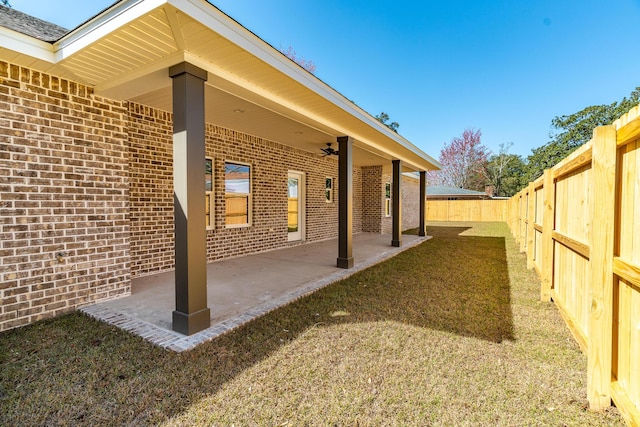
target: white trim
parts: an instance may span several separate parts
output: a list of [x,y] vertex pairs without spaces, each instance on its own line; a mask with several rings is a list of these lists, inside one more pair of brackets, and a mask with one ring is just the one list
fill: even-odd
[[[225,228],[239,228],[250,227],[254,224],[252,223],[253,217],[253,165],[249,163],[231,160],[224,160],[223,180],[223,184],[225,185],[223,193],[225,198],[225,207],[224,224]],[[235,164],[249,167],[249,191],[247,201],[248,206],[247,207],[248,210],[247,215],[247,223],[237,224],[227,224],[226,217],[226,176],[225,178],[226,170],[226,165],[229,164]],[[247,194],[245,193],[238,193],[241,194]]]
[[[334,203],[334,196],[335,182],[335,178],[333,177],[325,177],[325,200],[326,203]],[[326,184],[327,180],[331,181],[330,195],[329,199],[326,197],[327,195],[327,188]]]
[[[287,180],[293,176],[298,179],[298,232],[288,232],[287,239],[288,242],[300,242],[305,240],[305,230],[306,226],[305,222],[306,212],[306,175],[304,172],[289,170],[287,174]],[[288,208],[287,213],[288,215]]]
[[27,55],[37,59],[46,61],[50,63],[55,63],[56,59],[55,58],[53,45],[44,41],[38,39],[15,31],[4,27],[0,27],[0,45],[3,48]]
[[[392,208],[391,204],[392,198],[392,187],[393,189],[391,182],[385,182],[384,195],[384,214],[385,218],[390,218],[392,215]],[[387,197],[387,185],[389,188],[389,197]]]
[[174,39],[179,50],[182,51],[186,50],[186,44],[183,33],[180,27],[179,22],[177,11],[173,8],[169,8],[165,7],[164,10],[172,32]]
[[[296,64],[273,47],[209,3],[198,0],[168,0],[168,3],[183,11],[209,28],[286,75],[371,127],[376,129],[403,147],[435,166],[441,165],[437,161],[400,135],[387,127],[372,116],[315,76]],[[333,128],[339,131],[345,131],[338,126],[329,124]],[[367,140],[356,135],[349,135],[357,139]],[[412,164],[409,160],[401,158],[405,163]],[[271,100],[273,95],[266,97]],[[294,110],[299,109],[299,106],[295,106]],[[213,8],[217,13],[212,13]],[[321,123],[327,122],[317,120]]]
[[167,3],[167,0],[129,0],[119,2],[99,15],[75,29],[54,44],[56,58],[56,62],[60,61],[87,47],[108,34],[117,30],[138,18]]
[[[211,189],[209,192],[206,188],[206,168],[205,171],[205,198],[208,197],[210,205],[209,216],[209,222],[206,226],[206,230],[213,230],[215,227],[215,162],[214,158],[209,156],[205,156],[205,166],[207,160],[211,160]],[[206,210],[206,204],[205,207]]]
[[[72,31],[52,45],[31,41],[28,36],[17,38],[11,47],[18,52],[53,63],[60,62],[148,13],[164,6],[170,6],[178,9],[277,70],[285,76],[302,85],[334,106],[397,144],[398,148],[385,147],[372,140],[347,129],[340,123],[334,123],[324,118],[312,115],[290,101],[252,85],[219,69],[205,67],[220,76],[286,108],[303,114],[310,119],[333,130],[338,134],[347,135],[410,165],[420,164],[420,168],[430,169],[427,165],[439,167],[439,163],[403,137],[389,129],[383,124],[328,85],[290,60],[283,54],[205,0],[123,0]],[[420,159],[414,163],[408,157],[414,156]]]

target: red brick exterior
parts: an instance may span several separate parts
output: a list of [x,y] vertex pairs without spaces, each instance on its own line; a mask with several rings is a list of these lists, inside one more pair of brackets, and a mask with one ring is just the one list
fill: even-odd
[[0,266],[0,330],[9,329],[72,310],[77,306],[130,293],[128,150],[126,131],[126,111],[121,104],[93,95],[91,88],[31,70],[0,62],[0,173],[3,182],[0,186],[1,229]]
[[362,168],[363,181],[362,185],[363,201],[362,219],[364,232],[381,233],[381,219],[384,215],[384,184],[382,181],[382,166],[371,166]]
[[[419,194],[420,192],[419,177],[415,178],[402,174],[401,196],[402,210],[402,231],[419,227]],[[383,172],[380,167],[380,190],[378,194],[378,198],[381,207],[379,219],[380,225],[380,232],[383,234],[391,234],[392,230],[392,216],[385,216],[384,208],[385,198],[385,184],[393,181],[391,172]]]
[[173,151],[171,143],[171,136],[173,131],[171,114],[130,102],[128,111],[129,163],[131,255],[131,271],[133,276],[139,276],[172,268],[174,263],[173,172]]
[[420,184],[419,177],[410,177],[403,174],[402,179],[402,230],[418,228],[420,224]]
[[[337,159],[317,155],[211,124],[206,124],[206,154],[214,161],[214,228],[207,231],[207,256],[210,261],[270,250],[300,243],[287,241],[287,171],[305,172],[306,187],[306,220],[305,243],[337,237],[337,197],[339,185],[337,178]],[[131,211],[131,242],[132,276],[138,276],[173,269],[173,182],[171,114],[140,105],[130,103],[129,112]],[[229,228],[225,227],[224,161],[234,161],[251,165],[252,181],[252,223],[250,227]],[[359,168],[353,168],[354,192],[354,232],[362,232],[362,175]],[[325,177],[335,177],[335,200],[332,204],[325,201]]]
[[[173,269],[174,262],[172,114],[142,105],[109,100],[94,95],[92,88],[0,61],[0,210],[0,331],[58,315],[84,305],[130,293],[131,278]],[[306,211],[305,243],[338,237],[338,159],[307,152],[211,124],[206,124],[206,152],[214,161],[214,227],[207,231],[208,257],[210,261],[280,248],[301,243],[287,242],[287,171],[297,171],[305,173]],[[353,232],[384,232],[384,178],[381,166],[353,169]],[[228,229],[224,223],[224,161],[235,161],[250,164],[252,172],[252,226]],[[325,177],[335,178],[334,203],[325,202]]]

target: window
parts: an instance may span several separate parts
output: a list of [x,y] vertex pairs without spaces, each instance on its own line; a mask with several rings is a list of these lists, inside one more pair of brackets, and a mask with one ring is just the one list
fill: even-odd
[[328,203],[332,203],[334,200],[333,190],[334,188],[334,178],[330,177],[326,177],[325,182],[325,201]]
[[386,183],[385,186],[385,203],[384,207],[385,211],[385,217],[390,217],[391,215],[391,183]]
[[229,162],[225,162],[225,226],[230,227],[248,226],[251,225],[252,196],[251,195],[251,165]]
[[213,202],[214,198],[213,193],[213,159],[206,156],[205,161],[205,208],[206,228],[209,229],[213,228],[213,217],[214,219],[213,210]]

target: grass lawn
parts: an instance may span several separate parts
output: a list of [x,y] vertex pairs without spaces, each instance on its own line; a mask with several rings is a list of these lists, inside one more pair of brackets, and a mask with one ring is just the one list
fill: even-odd
[[505,223],[450,223],[429,225],[428,231],[434,238],[389,260],[299,300],[184,354],[174,354],[158,348],[124,332],[76,313],[0,334],[0,425],[290,425],[408,425],[601,426],[624,425],[615,408],[601,414],[586,411],[586,359],[573,340],[553,304],[539,302],[539,282],[534,272],[526,270],[524,255],[518,253]]

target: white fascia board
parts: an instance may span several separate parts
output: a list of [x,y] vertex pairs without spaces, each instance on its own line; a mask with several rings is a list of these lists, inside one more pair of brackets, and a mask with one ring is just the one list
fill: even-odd
[[[362,122],[376,129],[401,146],[426,160],[437,167],[438,163],[407,140],[391,130],[325,83],[296,64],[260,38],[204,0],[126,0],[116,4],[112,7],[74,30],[53,45],[54,59],[49,62],[58,62],[70,56],[138,18],[164,5],[169,4],[182,11],[248,52],[309,89]],[[277,97],[279,102],[288,108],[297,108],[281,98]],[[261,95],[273,99],[273,94],[268,95],[256,88]],[[337,124],[332,123],[328,125],[339,131]],[[375,147],[385,152],[384,147]],[[357,139],[360,135],[349,135]],[[218,70],[219,74],[224,74],[223,70]],[[245,88],[248,82],[244,82]]]
[[4,27],[0,27],[0,45],[5,48],[34,58],[52,63],[55,62],[54,48],[52,44],[18,32],[9,29]]
[[416,179],[416,180],[420,178],[418,172],[402,172],[402,176],[412,179]]
[[[403,147],[423,158],[436,167],[441,166],[438,162],[404,138],[381,123],[364,110],[322,81],[296,64],[256,35],[228,16],[221,12],[214,6],[202,0],[167,0],[168,3],[183,11],[209,28],[299,83],[316,93],[359,120],[374,128]],[[216,13],[211,12],[216,9]]]
[[219,10],[214,6],[200,0],[168,0],[168,2],[177,8],[182,10],[206,26],[261,60],[330,101],[363,121],[369,121],[380,123],[328,85],[292,61],[256,35],[222,12],[216,13],[211,13],[212,9]]
[[131,0],[119,2],[101,14],[75,29],[54,44],[56,61],[62,60],[85,48],[108,34],[113,32],[140,17],[167,3],[167,0]]

